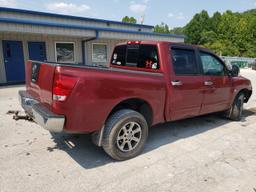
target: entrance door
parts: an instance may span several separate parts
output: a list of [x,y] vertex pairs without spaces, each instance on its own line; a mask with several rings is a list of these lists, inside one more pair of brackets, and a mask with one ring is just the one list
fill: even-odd
[[188,46],[176,47],[178,48],[172,46],[171,52],[172,58],[172,64],[171,77],[169,98],[170,102],[169,107],[169,111],[170,116],[169,120],[177,120],[195,116],[199,115],[203,98],[203,77],[200,72],[199,67],[198,60],[196,56],[196,53],[194,49]]
[[29,58],[31,60],[41,61],[45,61],[47,60],[46,55],[46,49],[45,42],[28,42]]
[[8,41],[4,40],[3,43],[3,51],[5,68],[6,74],[7,82],[24,82],[25,80],[25,70],[24,59],[22,43],[21,41]]

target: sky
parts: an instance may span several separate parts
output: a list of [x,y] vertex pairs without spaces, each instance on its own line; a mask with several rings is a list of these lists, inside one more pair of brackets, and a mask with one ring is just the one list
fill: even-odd
[[79,16],[111,20],[120,21],[125,16],[134,16],[137,20],[139,24],[144,16],[144,24],[151,25],[155,25],[163,22],[169,25],[171,28],[185,26],[191,19],[193,15],[203,10],[207,10],[210,15],[217,11],[222,12],[229,10],[236,12],[242,12],[247,10],[256,8],[256,0],[104,0],[34,0],[0,0],[0,7],[8,7],[31,10]]

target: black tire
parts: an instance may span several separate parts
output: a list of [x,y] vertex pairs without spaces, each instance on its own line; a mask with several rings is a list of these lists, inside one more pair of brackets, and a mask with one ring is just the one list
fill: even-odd
[[244,103],[245,95],[244,93],[239,93],[236,97],[231,107],[226,113],[228,118],[234,121],[240,121],[242,119],[243,107]]
[[[126,160],[133,158],[141,153],[143,149],[147,139],[148,135],[148,126],[147,122],[144,117],[139,113],[133,110],[128,109],[124,109],[116,112],[110,116],[105,125],[103,136],[102,144],[104,151],[114,159],[119,161]],[[133,139],[140,140],[137,143]],[[137,131],[142,130],[139,132]],[[128,140],[130,141],[125,141]]]

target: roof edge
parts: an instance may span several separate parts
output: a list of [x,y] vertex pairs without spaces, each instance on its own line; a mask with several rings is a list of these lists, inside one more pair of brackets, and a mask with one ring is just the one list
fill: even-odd
[[0,23],[13,23],[18,24],[33,25],[51,27],[69,28],[71,29],[90,30],[101,31],[112,32],[133,34],[144,35],[149,35],[167,37],[180,38],[184,39],[186,37],[182,35],[168,34],[164,34],[152,32],[146,32],[127,30],[117,29],[100,27],[78,26],[79,25],[64,24],[54,23],[42,22],[25,20],[15,19],[4,18],[0,18]]
[[93,18],[84,17],[80,16],[76,16],[61,14],[52,13],[48,12],[35,11],[31,10],[19,9],[16,8],[0,7],[0,11],[13,12],[20,13],[33,14],[37,14],[37,15],[53,17],[63,18],[77,20],[90,21],[95,22],[110,23],[123,25],[130,26],[148,28],[153,29],[154,27],[155,26],[139,24],[128,23],[117,21],[101,19]]

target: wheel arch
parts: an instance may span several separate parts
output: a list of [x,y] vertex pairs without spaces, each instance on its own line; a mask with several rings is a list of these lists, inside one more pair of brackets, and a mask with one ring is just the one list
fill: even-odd
[[244,103],[245,102],[246,104],[249,100],[252,94],[252,90],[250,90],[246,88],[243,89],[241,89],[237,94],[236,96],[235,99],[237,96],[238,95],[242,93],[244,93],[245,97]]
[[142,99],[136,98],[131,98],[124,100],[120,102],[113,108],[112,109],[108,116],[106,120],[114,113],[119,110],[124,109],[131,109],[138,112],[143,115],[147,122],[149,127],[152,125],[153,121],[153,110],[150,104],[146,101]]

